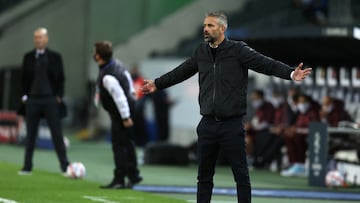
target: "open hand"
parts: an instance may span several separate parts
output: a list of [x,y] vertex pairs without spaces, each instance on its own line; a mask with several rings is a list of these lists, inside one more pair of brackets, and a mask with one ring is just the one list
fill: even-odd
[[303,63],[300,63],[296,68],[294,71],[293,76],[293,78],[292,79],[296,81],[300,81],[304,80],[307,76],[311,74],[312,70],[312,68],[307,68],[303,70],[302,67],[303,67]]
[[145,94],[149,94],[155,92],[157,89],[153,80],[144,80],[144,84],[141,89],[142,93]]

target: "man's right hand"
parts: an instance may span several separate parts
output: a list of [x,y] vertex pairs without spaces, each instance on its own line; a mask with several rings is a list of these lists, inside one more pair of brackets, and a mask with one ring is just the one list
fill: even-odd
[[145,94],[149,94],[155,92],[157,89],[155,84],[153,80],[144,80],[144,84],[141,89],[142,93]]

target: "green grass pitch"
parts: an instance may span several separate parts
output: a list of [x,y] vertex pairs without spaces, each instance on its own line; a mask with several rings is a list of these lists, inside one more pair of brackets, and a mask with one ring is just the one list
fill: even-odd
[[21,176],[16,173],[20,166],[9,164],[4,162],[0,162],[0,172],[1,176],[0,181],[0,203],[63,203],[67,202],[82,203],[96,202],[111,203],[139,203],[143,202],[150,203],[184,203],[185,201],[164,197],[157,195],[131,190],[105,190],[99,189],[99,183],[78,179],[72,179],[64,177],[59,173],[54,173],[38,170],[34,170],[32,175],[28,176]]
[[[34,171],[32,176],[18,176],[17,171],[22,167],[24,148],[14,145],[0,144],[0,203],[74,203],[102,203],[141,203],[143,202],[150,203],[154,202],[159,203],[192,203],[196,202],[196,194],[189,194],[167,193],[158,194],[148,193],[130,190],[104,190],[99,188],[99,185],[108,183],[112,177],[113,164],[111,146],[105,142],[79,142],[75,140],[71,144],[68,153],[72,161],[81,161],[86,166],[87,172],[84,180],[74,180],[63,177],[60,172],[56,155],[53,150],[45,150],[37,149],[34,158]],[[172,166],[158,166],[140,165],[140,171],[145,180],[139,185],[182,186],[196,186],[196,181],[197,169],[196,165],[192,165],[184,167]],[[332,192],[349,192],[356,193],[360,192],[359,188],[346,188],[331,190],[333,189],[312,187],[308,186],[307,178],[284,178],[278,174],[267,171],[259,170],[251,170],[250,175],[253,189],[268,189],[301,190]],[[259,197],[253,196],[252,203],[348,203],[355,201],[305,199],[285,198],[277,198]],[[216,187],[234,188],[234,182],[230,167],[219,166],[216,170],[216,174],[214,178]],[[212,203],[237,203],[236,196],[230,196],[214,195],[212,198]]]

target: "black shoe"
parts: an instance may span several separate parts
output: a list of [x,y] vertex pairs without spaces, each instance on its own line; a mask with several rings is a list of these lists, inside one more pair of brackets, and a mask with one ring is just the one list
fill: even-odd
[[134,186],[135,185],[141,182],[143,179],[141,176],[139,176],[134,179],[133,180],[129,180],[129,181],[126,187],[129,188],[133,188]]
[[101,187],[99,188],[106,189],[124,189],[126,188],[124,183],[119,183],[115,181],[112,181],[110,184],[106,185],[99,186]]

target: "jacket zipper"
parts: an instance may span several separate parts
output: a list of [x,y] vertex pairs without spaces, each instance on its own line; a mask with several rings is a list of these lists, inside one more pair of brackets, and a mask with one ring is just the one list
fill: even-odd
[[214,61],[213,66],[213,76],[214,74],[213,80],[214,78],[213,85],[213,104],[215,104],[216,90],[216,64]]

